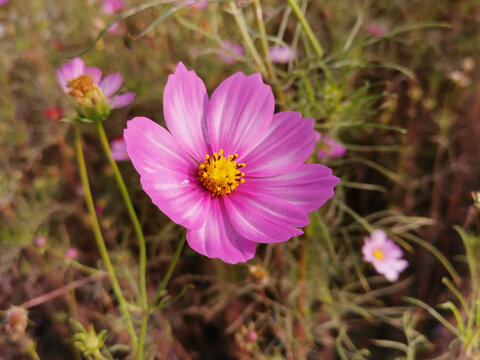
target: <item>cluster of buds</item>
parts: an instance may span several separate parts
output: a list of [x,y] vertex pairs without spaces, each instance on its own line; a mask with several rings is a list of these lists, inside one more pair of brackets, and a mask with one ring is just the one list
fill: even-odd
[[86,358],[98,360],[103,360],[106,358],[101,354],[101,349],[105,343],[107,335],[106,330],[102,330],[98,335],[92,326],[90,326],[88,331],[79,323],[75,320],[71,320],[74,326],[79,331],[73,337],[74,344],[77,348]]

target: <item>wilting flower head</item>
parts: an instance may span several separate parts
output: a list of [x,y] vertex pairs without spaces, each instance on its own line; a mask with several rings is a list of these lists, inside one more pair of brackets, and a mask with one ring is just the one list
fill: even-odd
[[125,6],[122,0],[104,0],[103,5],[103,10],[105,14],[111,15],[119,12],[123,10]]
[[113,140],[110,145],[111,147],[112,156],[115,161],[125,161],[129,159],[127,151],[127,147],[123,137],[120,137]]
[[320,144],[320,149],[317,154],[319,158],[333,159],[344,156],[346,153],[346,148],[340,143],[333,139],[329,133],[323,135],[319,132],[315,131],[315,141]]
[[169,76],[163,97],[164,116],[168,131],[148,118],[136,117],[128,122],[124,134],[130,159],[141,177],[142,187],[156,205],[175,222],[187,228],[187,241],[192,249],[211,258],[219,258],[228,263],[245,262],[254,256],[257,243],[272,243],[283,242],[303,233],[299,228],[308,224],[307,213],[317,209],[333,196],[333,189],[339,181],[326,166],[304,163],[314,149],[313,119],[303,119],[300,113],[291,111],[274,114],[274,98],[270,86],[264,84],[259,73],[248,76],[238,72],[222,82],[209,99],[204,83],[193,71],[188,71],[183,64],[179,63],[174,74]]
[[400,273],[408,266],[408,262],[406,260],[402,259],[403,255],[402,249],[390,239],[388,239],[386,233],[381,230],[374,230],[370,238],[365,238],[365,242],[362,248],[363,257],[364,261],[371,262],[377,272],[385,276],[389,281],[396,281],[398,278]]
[[61,69],[57,71],[57,76],[63,91],[72,97],[75,101],[77,111],[81,117],[93,120],[103,120],[109,113],[111,109],[123,107],[131,103],[136,95],[132,92],[127,92],[114,96],[120,87],[123,81],[122,76],[118,73],[109,75],[102,79],[102,74],[101,70],[95,67],[87,67],[81,58],[77,57],[67,64],[63,65]]
[[275,45],[277,46],[270,47],[269,50],[269,55],[272,61],[278,63],[289,63],[294,57],[294,52],[289,48],[281,46]]
[[228,64],[231,64],[237,62],[239,57],[242,57],[244,54],[244,48],[240,44],[228,41],[229,40],[224,40],[221,45],[220,49],[218,53],[218,57],[223,61]]

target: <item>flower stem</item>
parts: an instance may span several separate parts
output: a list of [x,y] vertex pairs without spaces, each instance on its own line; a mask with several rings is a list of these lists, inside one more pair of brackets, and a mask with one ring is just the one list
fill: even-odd
[[114,293],[119,303],[119,308],[127,323],[127,333],[128,331],[135,352],[137,348],[137,339],[128,307],[128,303],[124,297],[117,279],[115,271],[110,260],[100,227],[98,219],[95,211],[95,207],[89,183],[83,150],[80,125],[76,123],[75,132],[75,144],[80,176],[82,184],[85,194],[85,198],[88,210],[90,214],[94,236],[102,259],[104,263],[110,279]]
[[243,38],[244,43],[248,51],[252,56],[254,61],[262,74],[266,74],[266,70],[262,60],[256,49],[250,36],[244,20],[242,17],[240,9],[236,6],[235,0],[230,3],[231,10]]
[[186,231],[185,231],[182,237],[182,238],[178,244],[172,259],[170,263],[166,273],[156,293],[152,302],[152,304],[154,307],[162,295],[163,292],[168,284],[169,281],[172,275],[181,253],[185,243],[186,239]]
[[308,38],[314,49],[317,54],[318,58],[321,59],[324,53],[322,48],[305,17],[297,3],[296,0],[287,0],[289,4],[299,21]]
[[253,3],[255,10],[256,21],[258,30],[261,36],[260,41],[261,41],[262,49],[266,61],[266,65],[269,76],[272,80],[276,82],[277,80],[275,72],[273,68],[273,65],[269,55],[269,50],[266,35],[265,25],[263,21],[263,13],[261,5],[259,0],[253,0]]
[[137,352],[137,359],[143,359],[143,347],[145,340],[148,322],[148,303],[146,285],[146,244],[143,232],[138,218],[135,211],[124,181],[116,162],[113,158],[110,147],[103,125],[102,121],[97,121],[95,124],[105,153],[109,163],[113,170],[115,178],[117,182],[135,231],[138,240],[139,248],[139,263],[140,297],[141,305],[144,311],[142,318],[141,328]]

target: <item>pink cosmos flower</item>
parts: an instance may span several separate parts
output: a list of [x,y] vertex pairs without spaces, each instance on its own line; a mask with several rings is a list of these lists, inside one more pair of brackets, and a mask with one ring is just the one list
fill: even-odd
[[376,37],[381,37],[386,35],[388,31],[388,28],[385,26],[379,25],[372,23],[368,25],[367,24],[366,30],[372,35]]
[[115,14],[123,10],[125,6],[122,0],[105,0],[103,3],[103,9],[104,13],[110,15]]
[[381,230],[374,230],[370,238],[365,238],[365,242],[362,248],[363,257],[364,261],[371,262],[377,272],[383,275],[390,281],[396,281],[398,278],[400,273],[408,266],[408,262],[406,260],[402,259],[403,255],[402,249],[390,239],[388,239],[386,233]]
[[303,233],[299,228],[309,224],[307,213],[317,209],[333,196],[333,189],[339,181],[326,166],[315,164],[304,164],[314,149],[313,119],[302,119],[301,113],[288,111],[274,114],[274,98],[270,86],[264,84],[259,73],[248,76],[238,72],[222,82],[209,99],[204,83],[193,71],[188,71],[183,64],[179,63],[174,74],[169,76],[163,98],[164,116],[168,131],[148,118],[138,117],[128,121],[124,134],[129,156],[140,177],[143,188],[155,205],[175,222],[187,228],[187,241],[192,249],[210,258],[218,258],[228,263],[244,262],[252,258],[256,250],[256,243],[272,243],[283,242]]
[[320,158],[334,159],[339,157],[343,157],[346,153],[346,148],[340,143],[331,137],[329,133],[323,135],[319,132],[315,131],[315,138],[316,142],[320,144],[320,149],[317,155]]
[[240,44],[228,41],[229,40],[224,40],[221,45],[220,49],[218,53],[218,57],[223,61],[228,64],[232,64],[238,61],[238,57],[239,58],[243,57],[244,53],[244,49]]
[[63,65],[61,69],[57,71],[57,76],[63,91],[73,97],[79,104],[97,102],[104,96],[110,109],[123,107],[131,103],[134,99],[136,93],[130,92],[126,92],[115,96],[123,81],[122,76],[118,73],[112,74],[107,76],[102,79],[102,73],[100,69],[95,67],[87,67],[82,59],[77,57],[73,59],[68,63]]
[[125,161],[129,159],[127,151],[127,147],[123,137],[120,137],[113,140],[110,145],[111,147],[112,156],[115,161]]
[[269,55],[272,61],[278,63],[289,63],[294,57],[294,53],[292,49],[281,46],[275,45],[277,46],[270,47],[269,50]]

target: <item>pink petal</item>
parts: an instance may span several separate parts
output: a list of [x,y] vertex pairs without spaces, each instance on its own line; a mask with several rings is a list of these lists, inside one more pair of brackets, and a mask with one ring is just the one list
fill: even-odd
[[194,176],[197,170],[197,166],[195,163],[178,144],[168,131],[148,118],[142,117],[137,117],[127,122],[127,127],[124,131],[124,139],[127,145],[127,151],[132,162],[135,168],[140,175],[153,172],[160,172],[164,170],[169,170],[180,172]]
[[247,154],[239,158],[239,161],[246,163],[245,171],[248,176],[265,176],[278,175],[290,171],[305,162],[313,151],[315,144],[315,138],[313,130],[314,123],[314,119],[302,119],[301,113],[295,112],[288,111],[274,114],[270,128],[258,145]]
[[94,83],[97,85],[99,85],[101,81],[102,73],[102,72],[99,68],[95,67],[86,67],[85,74],[91,74],[93,78]]
[[218,258],[227,263],[233,264],[247,261],[254,256],[256,249],[256,244],[239,234],[233,227],[226,213],[225,207],[223,203],[224,199],[218,198],[211,198],[209,213],[203,225],[200,229],[193,230],[189,229],[187,232],[187,241],[191,248],[201,254],[211,258]]
[[240,186],[244,187],[248,187],[252,186],[253,191],[278,197],[283,199],[302,208],[306,212],[310,212],[319,208],[334,195],[334,187],[339,183],[340,179],[332,175],[331,169],[322,165],[316,164],[303,164],[294,171],[278,176],[253,178],[246,177],[246,182]]
[[212,96],[207,117],[207,123],[212,149],[215,152],[221,149],[228,155],[237,153],[241,156],[246,153],[262,139],[268,130],[273,117],[274,105],[274,98],[270,86],[264,84],[260,74],[246,76],[241,73],[236,73],[221,83]]
[[123,77],[120,73],[116,73],[107,76],[101,81],[100,86],[103,92],[106,97],[110,97],[117,92],[121,85],[123,81]]
[[135,93],[131,92],[125,92],[114,97],[111,102],[111,107],[112,109],[126,106],[132,102],[133,101],[135,97]]
[[62,66],[60,70],[57,71],[57,76],[60,84],[64,92],[68,92],[67,82],[74,79],[85,73],[86,69],[87,69],[82,59],[78,57],[76,57],[66,64]]
[[199,229],[204,223],[209,210],[211,194],[204,190],[197,178],[192,176],[192,172],[177,171],[165,168],[161,171],[152,173],[144,173],[141,177],[141,181],[143,189],[149,196],[154,204],[174,222],[189,229]]
[[204,84],[194,71],[189,71],[185,68],[184,64],[180,62],[177,66],[175,73],[169,76],[165,90],[163,100],[165,121],[168,128],[179,144],[184,148],[198,161],[203,161],[206,154],[211,152],[207,147],[203,131],[206,129],[206,117],[209,101],[207,92]]
[[308,222],[307,214],[298,207],[281,199],[271,196],[248,192],[244,189],[239,188],[236,192],[232,193],[230,197],[225,199],[225,204],[230,220],[237,231],[246,238],[252,241],[262,243],[271,243],[288,241],[291,237],[303,234],[303,231],[293,226],[305,226]]

